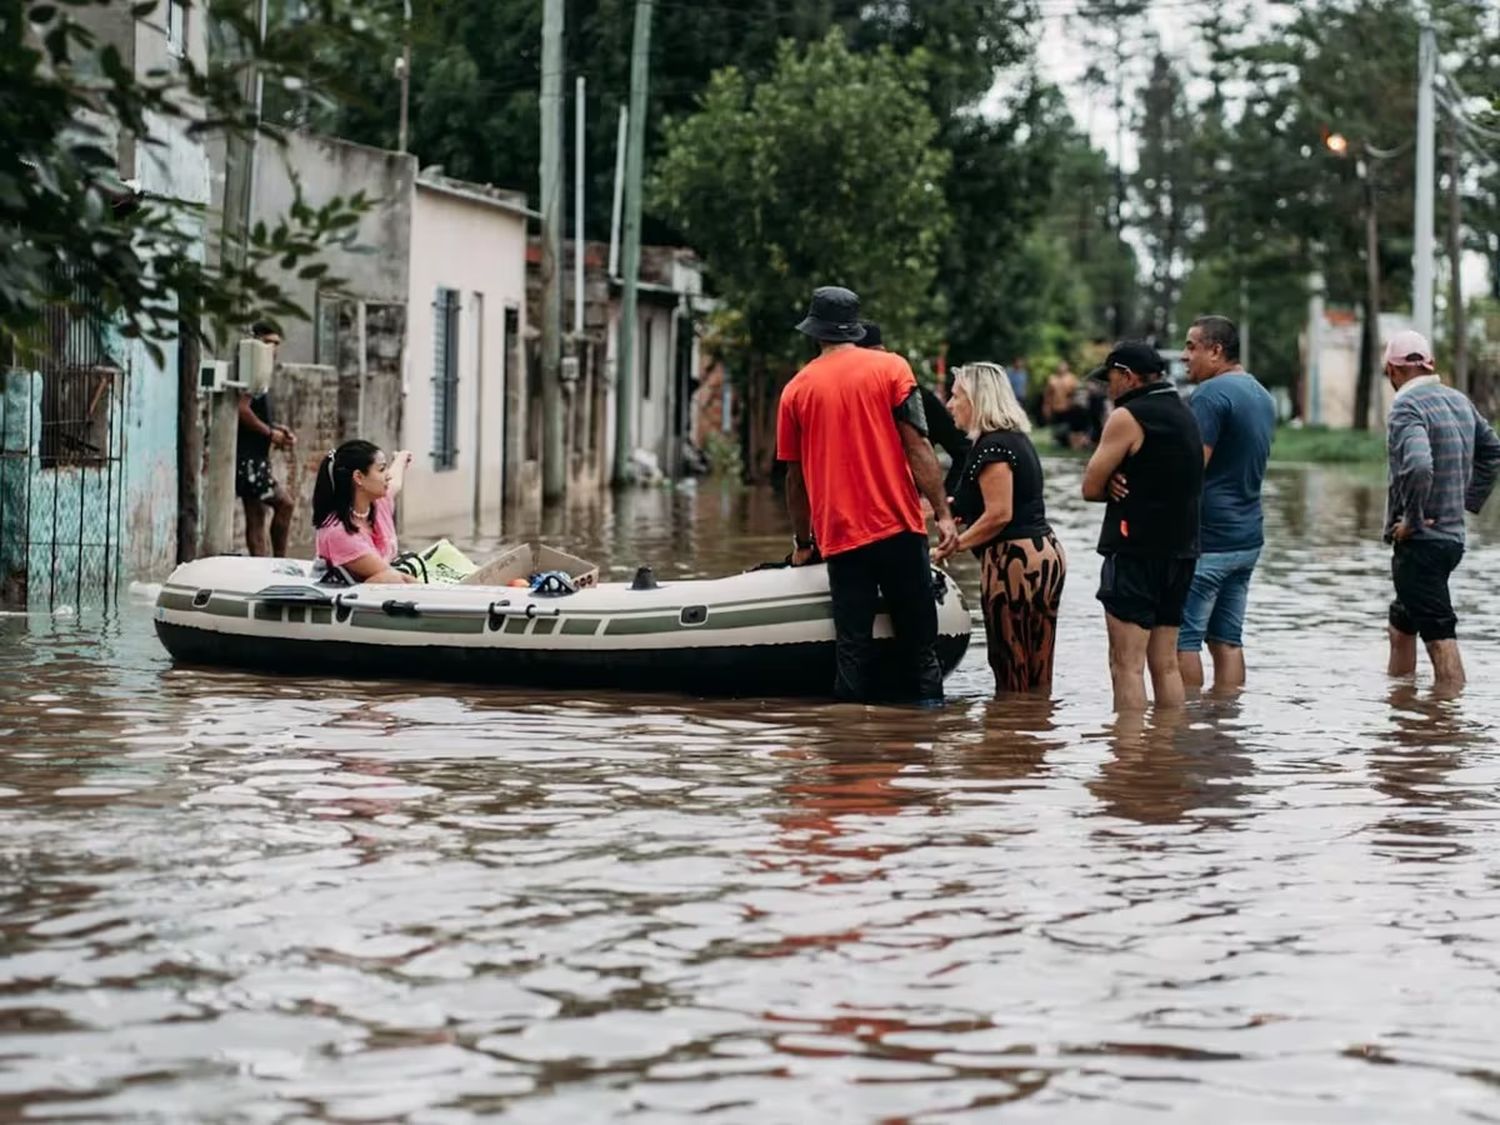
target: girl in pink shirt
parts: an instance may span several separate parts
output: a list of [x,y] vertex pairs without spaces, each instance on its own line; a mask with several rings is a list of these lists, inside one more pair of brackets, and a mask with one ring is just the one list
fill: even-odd
[[393,502],[403,486],[405,470],[413,458],[409,451],[398,451],[388,466],[386,455],[371,442],[355,440],[344,443],[326,457],[317,476],[313,498],[313,523],[316,530],[316,555],[331,566],[340,567],[359,582],[394,584],[415,583],[417,579],[390,567],[397,554],[397,541],[393,516]]

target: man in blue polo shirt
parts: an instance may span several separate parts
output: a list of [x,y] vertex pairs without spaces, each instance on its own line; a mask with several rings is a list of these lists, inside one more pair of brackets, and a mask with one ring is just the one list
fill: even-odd
[[1188,401],[1201,431],[1205,464],[1201,517],[1201,553],[1184,609],[1178,640],[1178,659],[1185,688],[1201,688],[1205,680],[1201,652],[1205,638],[1213,660],[1215,688],[1237,688],[1245,682],[1243,631],[1249,586],[1264,541],[1261,491],[1276,421],[1275,399],[1240,363],[1240,340],[1236,324],[1222,316],[1201,316],[1189,328],[1184,351],[1189,377],[1196,387]]

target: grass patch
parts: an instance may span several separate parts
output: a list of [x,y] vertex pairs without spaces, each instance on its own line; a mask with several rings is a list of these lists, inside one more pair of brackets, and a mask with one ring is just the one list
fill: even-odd
[[[1271,462],[1294,464],[1384,464],[1386,457],[1385,437],[1382,431],[1364,432],[1316,427],[1291,428],[1283,426],[1277,428],[1270,455]],[[1033,433],[1039,452],[1056,456],[1085,459],[1091,454],[1092,449],[1076,450],[1055,444],[1047,433]]]
[[1360,431],[1314,427],[1279,427],[1276,433],[1271,450],[1271,461],[1295,463],[1382,463],[1386,457],[1385,437],[1382,431]]

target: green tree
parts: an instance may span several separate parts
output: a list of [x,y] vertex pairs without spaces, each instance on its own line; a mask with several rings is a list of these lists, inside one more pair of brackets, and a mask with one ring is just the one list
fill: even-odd
[[[1403,0],[1276,0],[1281,12],[1273,33],[1255,40],[1214,27],[1212,87],[1223,95],[1209,118],[1208,172],[1202,179],[1204,221],[1194,248],[1195,265],[1212,276],[1244,278],[1254,315],[1272,325],[1290,320],[1285,307],[1305,292],[1305,278],[1315,269],[1323,274],[1330,302],[1361,306],[1366,327],[1360,364],[1362,379],[1351,424],[1365,428],[1379,367],[1375,318],[1380,310],[1406,306],[1410,295],[1418,26],[1413,8]],[[1482,59],[1495,53],[1479,7],[1462,0],[1436,0],[1429,6],[1445,58]],[[1372,208],[1379,228],[1379,300],[1368,297],[1365,221]],[[1348,155],[1341,158],[1325,144],[1335,134],[1348,141]],[[1260,354],[1272,343],[1266,331],[1254,334]]]
[[[212,0],[198,16],[250,47],[204,66],[188,56],[138,77],[118,47],[97,31],[88,14],[100,6],[83,1],[8,0],[0,14],[0,129],[7,139],[0,151],[0,225],[16,234],[0,264],[0,340],[26,340],[48,307],[85,297],[101,306],[128,338],[142,339],[150,346],[177,337],[184,308],[223,322],[257,316],[284,317],[303,313],[281,289],[261,276],[268,261],[295,269],[331,241],[348,237],[364,200],[336,200],[321,208],[298,205],[279,225],[247,232],[244,252],[215,265],[204,261],[199,250],[207,217],[202,209],[179,200],[144,195],[119,178],[118,147],[126,142],[145,154],[162,147],[161,124],[174,123],[192,133],[246,135],[262,127],[245,92],[247,67],[254,66],[269,87],[290,86],[305,91],[327,88],[318,45],[329,41],[370,42],[373,29],[339,0],[309,0],[306,8],[318,31],[257,35],[253,5],[244,0]],[[129,8],[130,19],[154,19],[156,0],[146,0]]]
[[839,32],[802,49],[784,43],[772,74],[756,83],[732,67],[714,75],[697,113],[667,125],[666,149],[650,185],[649,198],[702,254],[723,300],[742,316],[751,408],[760,415],[751,442],[751,473],[767,471],[766,425],[779,388],[808,351],[792,328],[817,284],[844,284],[860,293],[866,311],[911,352],[934,344],[934,284],[949,217],[941,187],[950,157],[934,144],[939,125],[925,102],[921,57],[902,59],[889,50],[855,56]]
[[[663,153],[665,121],[692,113],[713,72],[731,66],[753,84],[772,72],[781,42],[813,43],[837,29],[857,56],[885,50],[921,61],[925,100],[938,121],[937,143],[955,155],[941,186],[954,220],[945,245],[939,285],[948,311],[947,337],[955,354],[994,357],[1022,344],[1030,328],[1013,314],[1015,290],[994,287],[1015,274],[1011,264],[1047,204],[1060,133],[1040,84],[1026,78],[983,114],[974,111],[1004,69],[1020,67],[1031,57],[1030,25],[1037,15],[1036,0],[758,0],[714,5],[659,5],[653,27],[647,132],[647,168]],[[466,178],[537,191],[540,0],[514,0],[497,8],[487,0],[451,0],[442,4],[416,3],[413,43],[411,147],[424,161]],[[626,96],[634,0],[577,0],[568,7],[567,50],[570,71],[588,77],[586,229],[597,239],[608,235],[613,184],[617,116]],[[339,105],[319,126],[359,141],[390,147],[396,142],[398,84],[390,78],[391,57],[353,55],[342,61],[364,93],[359,100]],[[646,212],[646,241],[681,241],[684,236],[664,213]]]
[[1137,322],[1136,309],[1139,295],[1138,264],[1134,250],[1114,226],[1112,212],[1116,186],[1114,165],[1083,136],[1073,133],[1063,146],[1054,173],[1052,204],[1043,221],[1044,228],[1062,246],[1067,267],[1078,275],[1083,308],[1070,310],[1076,340],[1113,339],[1128,333]]
[[1129,180],[1135,205],[1132,224],[1142,240],[1150,268],[1143,331],[1158,340],[1171,340],[1177,329],[1174,316],[1185,270],[1185,262],[1195,221],[1200,170],[1195,118],[1184,91],[1177,65],[1160,51],[1154,57],[1150,77],[1143,88],[1137,117],[1138,167]]

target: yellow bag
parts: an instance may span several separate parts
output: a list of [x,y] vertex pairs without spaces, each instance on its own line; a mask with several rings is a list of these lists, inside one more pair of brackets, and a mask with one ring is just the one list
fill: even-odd
[[459,584],[478,569],[476,564],[444,538],[422,551],[404,554],[392,563],[393,568],[411,575],[422,582],[430,584]]

